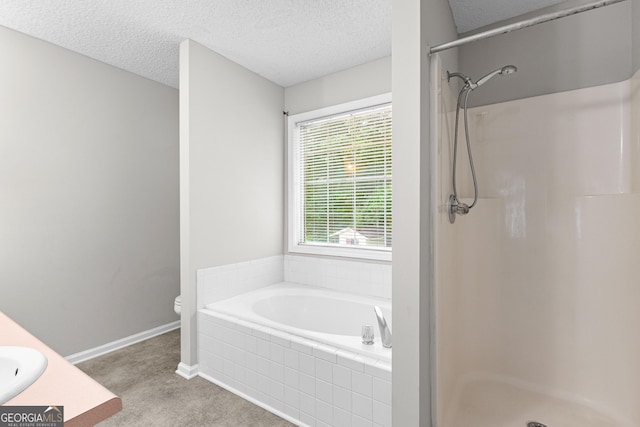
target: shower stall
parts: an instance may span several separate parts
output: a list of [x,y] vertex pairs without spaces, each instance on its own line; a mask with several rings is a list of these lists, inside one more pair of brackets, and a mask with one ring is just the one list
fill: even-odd
[[[640,71],[626,81],[468,108],[468,125],[478,185],[478,199],[474,209],[450,222],[456,114],[460,102],[459,91],[447,74],[466,70],[444,70],[438,54],[431,55],[432,177],[436,186],[432,195],[437,211],[434,227],[435,242],[433,366],[434,418],[436,427],[640,427]],[[465,207],[474,201],[474,181],[465,156],[464,138],[459,137],[456,199]],[[458,133],[464,135],[464,122],[460,120]]]

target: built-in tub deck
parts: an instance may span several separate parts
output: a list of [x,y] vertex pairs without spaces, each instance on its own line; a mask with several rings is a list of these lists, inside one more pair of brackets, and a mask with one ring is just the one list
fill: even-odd
[[[391,320],[391,305],[389,300],[348,294],[326,289],[284,282],[208,305],[198,311],[198,350],[200,375],[297,424],[305,426],[374,425],[391,426],[391,350],[381,347],[373,306],[380,306],[389,324]],[[360,331],[363,324],[373,325],[376,331],[376,342],[372,347],[361,343]]]

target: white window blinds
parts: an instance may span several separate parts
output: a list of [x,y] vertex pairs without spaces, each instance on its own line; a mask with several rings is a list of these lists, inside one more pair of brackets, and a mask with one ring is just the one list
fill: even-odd
[[392,110],[389,104],[334,116],[298,123],[300,182],[300,223],[298,244],[318,244],[348,246],[376,249],[392,248]]

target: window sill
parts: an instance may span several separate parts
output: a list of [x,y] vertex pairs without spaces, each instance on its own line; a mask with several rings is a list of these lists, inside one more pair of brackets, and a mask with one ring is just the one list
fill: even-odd
[[309,244],[301,245],[297,245],[291,245],[289,248],[289,253],[295,254],[296,253],[337,257],[346,258],[352,258],[368,260],[385,261],[392,261],[392,250],[368,249],[347,247]]

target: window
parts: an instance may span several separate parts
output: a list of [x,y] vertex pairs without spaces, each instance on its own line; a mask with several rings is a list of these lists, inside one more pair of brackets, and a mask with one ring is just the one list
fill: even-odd
[[389,94],[289,117],[289,251],[319,254],[390,260],[392,243],[392,109]]

